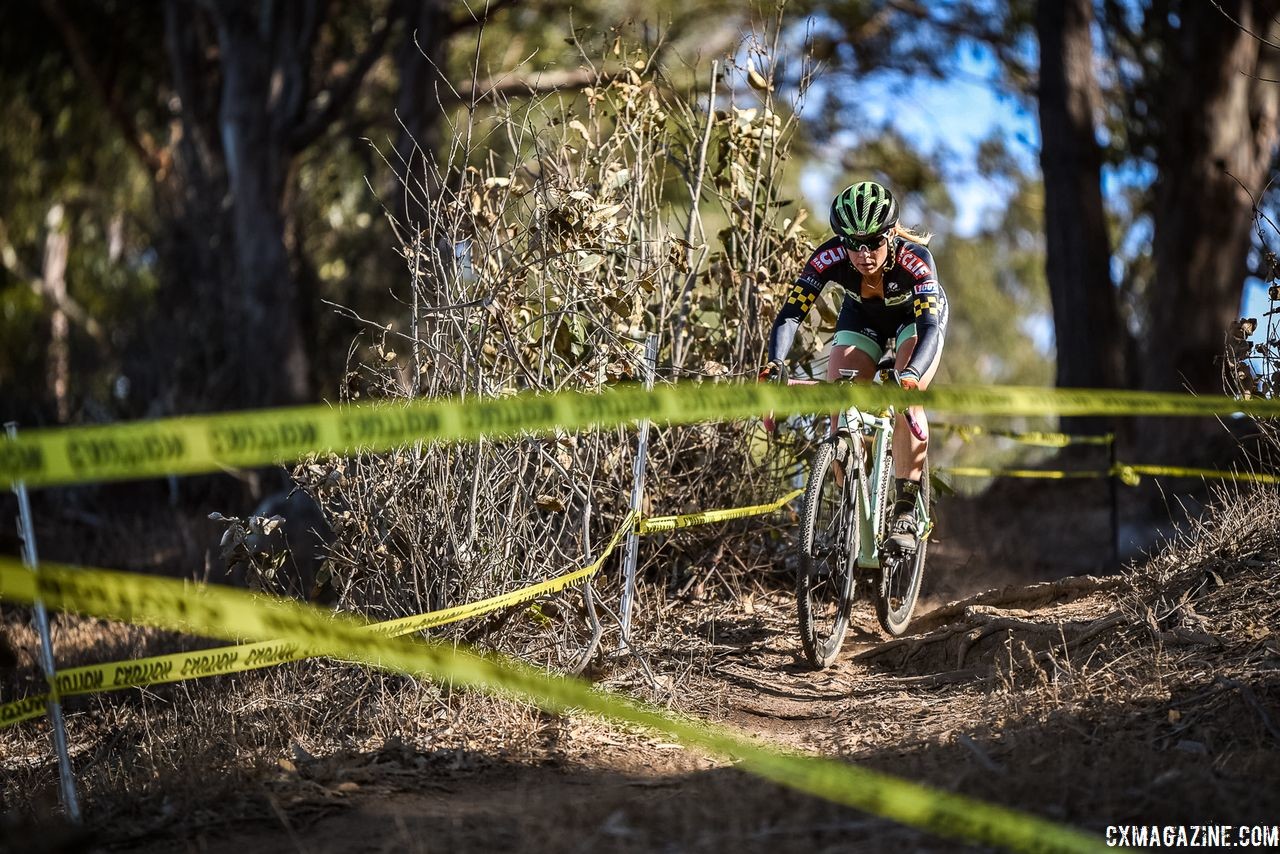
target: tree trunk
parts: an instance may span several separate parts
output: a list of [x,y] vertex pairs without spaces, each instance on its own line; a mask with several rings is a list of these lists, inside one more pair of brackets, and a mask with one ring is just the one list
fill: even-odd
[[1272,18],[1280,8],[1277,0],[1221,0],[1222,12],[1213,4],[1195,0],[1179,5],[1180,25],[1167,47],[1164,128],[1157,155],[1158,178],[1155,185],[1154,234],[1155,278],[1144,363],[1146,389],[1221,393],[1221,356],[1227,327],[1238,315],[1250,248],[1253,202],[1264,186],[1277,142],[1277,107],[1280,102],[1280,85],[1265,79],[1275,77],[1277,51],[1243,30],[1250,29],[1274,41],[1280,30]]
[[155,197],[161,231],[156,242],[162,269],[156,309],[161,322],[152,324],[149,334],[130,354],[128,373],[135,400],[146,409],[136,414],[154,415],[248,405],[239,398],[238,377],[243,371],[229,354],[234,348],[229,330],[236,328],[238,297],[229,286],[236,278],[232,232],[224,200],[228,198],[226,171],[218,133],[217,78],[213,57],[218,56],[216,34],[209,20],[184,0],[169,0],[164,6],[164,43],[177,107],[176,135],[168,151],[169,167],[155,174]]
[[294,90],[305,73],[292,65],[296,58],[273,42],[277,28],[288,26],[281,11],[259,10],[259,4],[229,1],[211,5],[221,52],[222,86],[218,121],[230,195],[230,210],[237,275],[234,283],[236,322],[231,325],[227,353],[240,372],[244,402],[254,406],[301,402],[309,397],[308,356],[301,337],[295,284],[284,241],[285,227],[282,206],[285,184],[293,157],[289,144],[294,108],[288,101],[299,96]]
[[51,336],[47,364],[49,393],[54,401],[59,425],[69,423],[71,412],[69,392],[70,362],[70,346],[68,317],[64,308],[68,296],[66,274],[69,251],[69,236],[64,227],[64,208],[60,202],[51,207],[46,218],[47,229],[41,274],[42,285],[47,300],[52,307],[50,322]]
[[420,226],[424,207],[431,204],[438,194],[436,157],[449,152],[441,152],[439,126],[443,109],[442,101],[449,93],[441,69],[446,60],[445,49],[450,23],[446,5],[436,0],[410,0],[406,4],[403,40],[397,52],[399,83],[396,113],[402,126],[396,142],[396,157],[392,161],[394,168],[403,171],[404,184],[394,181],[388,209],[408,229],[417,221]]
[[[1093,9],[1090,0],[1039,0],[1035,23],[1040,46],[1039,116],[1042,140],[1040,159],[1045,189],[1046,270],[1053,306],[1057,352],[1056,382],[1059,387],[1117,387],[1123,383],[1122,336],[1115,288],[1110,277],[1110,246],[1101,191],[1101,152],[1096,138],[1095,121],[1101,103],[1094,67],[1092,40]],[[1103,432],[1108,426],[1103,418],[1063,418],[1062,427],[1071,432]]]

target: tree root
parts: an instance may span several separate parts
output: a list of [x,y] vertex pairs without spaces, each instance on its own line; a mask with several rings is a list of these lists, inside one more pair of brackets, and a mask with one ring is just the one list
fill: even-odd
[[1120,611],[1112,611],[1102,617],[1083,624],[1059,621],[1043,622],[1028,618],[1033,616],[1031,612],[1017,609],[1001,610],[988,605],[971,604],[959,609],[960,621],[921,636],[897,639],[880,645],[855,656],[856,661],[873,662],[897,656],[896,666],[903,667],[927,648],[947,650],[954,640],[954,670],[961,671],[971,650],[984,639],[1001,632],[1017,634],[1023,640],[1040,639],[1038,646],[1046,647],[1039,657],[1047,659],[1058,653],[1069,652],[1107,630],[1123,623],[1128,618]]
[[1090,576],[1074,576],[1054,581],[1028,585],[1010,586],[997,590],[990,590],[965,599],[942,606],[918,617],[912,623],[912,628],[918,631],[926,631],[951,622],[973,606],[990,606],[1004,610],[1015,607],[1027,610],[1034,609],[1063,600],[1077,599],[1095,593],[1113,590],[1123,586],[1125,580],[1117,576],[1100,577]]

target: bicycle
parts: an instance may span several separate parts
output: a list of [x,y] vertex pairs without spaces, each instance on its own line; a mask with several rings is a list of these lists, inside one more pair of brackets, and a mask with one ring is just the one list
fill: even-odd
[[[905,633],[916,604],[924,569],[928,539],[933,527],[929,511],[929,471],[926,457],[917,504],[917,546],[914,552],[899,553],[886,547],[896,495],[896,482],[893,476],[892,441],[896,412],[891,406],[870,414],[852,406],[841,414],[836,433],[818,443],[806,486],[801,521],[801,560],[795,583],[800,633],[806,657],[815,669],[823,669],[835,660],[847,631],[859,572],[876,571],[876,612],[881,626],[893,637]],[[876,371],[880,382],[894,374],[883,361]],[[787,380],[791,385],[813,381]]]

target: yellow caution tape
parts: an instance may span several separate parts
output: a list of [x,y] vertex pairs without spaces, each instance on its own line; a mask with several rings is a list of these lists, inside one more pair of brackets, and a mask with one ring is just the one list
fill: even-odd
[[46,713],[49,694],[41,694],[32,696],[0,706],[0,727],[6,726],[42,716]]
[[1109,469],[1064,471],[1052,470],[971,467],[938,467],[937,472],[958,477],[1022,478],[1041,479],[1102,479],[1115,476],[1128,486],[1138,486],[1142,475],[1187,478],[1217,479],[1266,484],[1280,484],[1280,475],[1199,468],[1117,463]]
[[1068,479],[1091,479],[1106,478],[1110,476],[1110,472],[1106,470],[1090,470],[1068,471],[974,467],[940,467],[936,470],[942,474],[946,474],[958,477],[1024,478],[1061,480]]
[[674,425],[757,416],[770,411],[782,415],[832,411],[853,405],[872,410],[888,405],[918,404],[944,411],[1010,416],[1055,413],[1067,415],[1223,415],[1239,412],[1261,417],[1280,417],[1280,400],[1249,399],[1150,392],[1012,387],[955,386],[916,391],[867,384],[833,383],[784,387],[773,383],[707,383],[660,386],[650,391],[634,384],[598,393],[564,392],[547,395],[525,394],[489,399],[451,399],[332,407],[316,406],[177,418],[102,426],[33,430],[0,444],[0,485],[23,481],[30,487],[204,472],[292,461],[311,453],[381,451],[416,441],[470,441],[482,436],[504,436],[628,423],[645,417]]
[[72,668],[60,671],[55,676],[53,692],[29,696],[20,700],[0,705],[0,728],[44,715],[50,696],[63,697],[106,692],[147,685],[160,684],[210,676],[250,671],[310,657],[310,653],[291,641],[268,641]]
[[1125,486],[1136,487],[1140,484],[1141,479],[1139,475],[1128,466],[1117,463],[1111,469],[1109,474],[1114,474]]
[[1229,471],[1201,468],[1118,463],[1115,467],[1117,475],[1129,485],[1137,485],[1142,475],[1184,478],[1221,479],[1243,482],[1267,484],[1280,484],[1280,475],[1261,473]]
[[473,603],[465,604],[422,615],[400,618],[374,625],[371,630],[387,636],[400,636],[454,622],[532,600],[541,596],[562,590],[597,573],[615,549],[623,536],[635,523],[636,514],[630,513],[613,535],[605,549],[596,561],[574,571],[529,587],[503,594]]
[[[269,641],[65,669],[55,675],[55,691],[0,705],[0,728],[44,715],[50,695],[66,697],[249,671],[313,657],[313,652],[288,642]],[[540,583],[482,600],[427,613],[371,624],[369,630],[388,636],[397,637],[467,619],[523,603],[566,588],[597,573],[633,524],[634,514],[628,514],[596,562]],[[776,511],[804,491],[798,489],[768,504],[641,520],[634,526],[640,535],[758,515]]]
[[[56,673],[54,694],[61,697],[89,694],[254,670],[313,657],[310,651],[285,642],[269,641],[66,669]],[[467,619],[523,603],[566,588],[597,573],[615,549],[635,517],[628,514],[596,562],[531,586],[481,600],[432,612],[371,624],[369,630],[388,636],[397,637]],[[640,520],[635,526],[639,535],[759,515],[774,512],[804,491],[796,490],[768,504]],[[44,715],[50,694],[41,694],[0,705],[0,728]]]
[[803,493],[804,489],[797,489],[770,503],[736,508],[712,510],[680,515],[656,517],[641,520],[637,526],[637,533],[642,535],[767,514],[779,510],[786,504]]
[[[66,697],[154,685],[255,670],[313,657],[314,653],[295,645],[272,640],[254,644],[245,644],[110,663],[68,668],[55,676],[55,691],[0,704],[0,728],[42,716],[51,694]],[[370,630],[394,638],[511,607],[563,589],[595,575],[611,555],[636,517],[629,514],[593,563],[535,585],[437,611],[370,624]],[[798,489],[771,503],[640,520],[634,527],[640,535],[775,512],[805,490]]]
[[954,424],[936,422],[931,420],[929,424],[930,429],[943,429],[959,435],[966,443],[975,437],[983,435],[995,436],[1030,445],[1059,448],[1074,445],[1110,445],[1114,440],[1114,434],[1087,435],[1037,431],[1027,431],[1021,432],[1004,429],[991,428],[978,425]]
[[[313,657],[316,652],[287,641],[267,641],[65,669],[55,674],[54,691],[0,705],[0,728],[43,715],[50,696],[67,697],[249,671]],[[368,630],[385,636],[398,637],[520,604],[565,588],[597,573],[632,525],[635,516],[632,512],[625,518],[598,559],[589,565],[537,584],[475,602],[423,614],[368,624]]]
[[787,754],[722,727],[677,716],[593,687],[579,679],[551,676],[528,665],[492,654],[483,658],[448,645],[407,638],[389,638],[368,630],[367,624],[306,605],[213,586],[196,587],[170,579],[43,565],[38,576],[13,560],[0,560],[0,597],[31,603],[39,596],[48,607],[221,637],[275,637],[329,656],[518,697],[557,714],[577,709],[651,729],[707,751],[736,758],[742,768],[779,784],[948,837],[1026,852],[1103,851],[1101,840],[1071,828],[1024,813],[916,784],[830,759]]
[[[55,678],[55,691],[0,705],[0,728],[44,715],[50,694],[62,697],[96,693],[254,670],[313,657],[313,652],[285,642],[268,641],[59,670]],[[531,586],[478,601],[418,615],[371,624],[370,630],[387,636],[396,637],[452,623],[526,602],[564,589],[597,573],[617,546],[635,517],[628,514],[596,562]],[[765,514],[776,511],[804,491],[796,490],[768,504],[641,520],[634,526],[640,535]]]

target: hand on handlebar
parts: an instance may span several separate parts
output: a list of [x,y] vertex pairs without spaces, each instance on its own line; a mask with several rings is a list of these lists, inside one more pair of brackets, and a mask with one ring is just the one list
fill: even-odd
[[769,361],[760,371],[758,375],[758,381],[773,381],[782,383],[786,382],[788,373],[785,363],[781,360],[775,359]]
[[[771,381],[786,384],[788,379],[788,373],[785,363],[781,360],[775,359],[769,361],[760,371],[758,375],[758,382]],[[778,425],[771,411],[763,417],[763,425],[767,433],[771,436],[776,436],[778,431]]]
[[[927,431],[912,413],[912,407],[906,407],[903,412],[909,429],[914,437],[920,441],[927,441],[928,437]],[[920,391],[919,379],[915,375],[897,372],[896,377],[899,387],[909,391]]]

